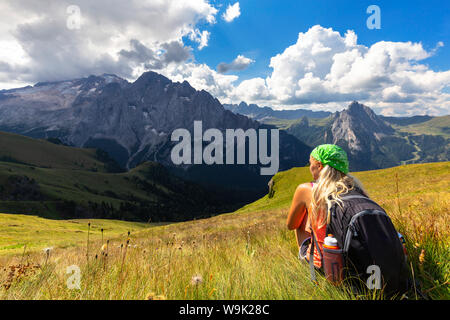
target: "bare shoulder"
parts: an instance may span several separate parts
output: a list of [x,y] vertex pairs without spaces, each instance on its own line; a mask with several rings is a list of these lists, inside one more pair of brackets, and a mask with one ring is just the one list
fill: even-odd
[[303,190],[310,190],[308,191],[312,190],[312,188],[311,183],[307,182],[308,183],[303,183],[299,185],[298,186],[296,190],[296,191]]
[[311,184],[309,183],[303,183],[299,185],[298,185],[297,189],[296,187],[295,195],[300,196],[305,196],[311,194],[312,188]]

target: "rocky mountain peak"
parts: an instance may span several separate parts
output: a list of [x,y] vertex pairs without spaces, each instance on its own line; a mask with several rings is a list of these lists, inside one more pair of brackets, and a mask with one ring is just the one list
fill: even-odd
[[368,107],[355,101],[353,101],[345,110],[336,113],[330,130],[328,130],[325,136],[325,140],[329,143],[335,143],[345,146],[350,153],[355,154],[364,150],[370,150],[383,137],[394,133],[394,129],[379,117]]
[[134,84],[147,86],[157,84],[155,83],[167,84],[172,82],[169,79],[162,75],[152,71],[147,71],[149,72],[144,72],[134,83]]
[[393,128],[380,118],[375,113],[372,109],[366,106],[355,101],[353,101],[348,107],[348,108],[342,111],[337,113],[335,117],[335,123],[340,126],[344,126],[344,129],[352,129],[360,131],[368,131],[386,135],[394,132]]
[[248,107],[248,104],[243,101],[241,101],[239,105],[237,106],[241,108]]

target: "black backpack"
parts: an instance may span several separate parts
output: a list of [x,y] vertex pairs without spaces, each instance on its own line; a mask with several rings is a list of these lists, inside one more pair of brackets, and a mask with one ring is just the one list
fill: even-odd
[[[333,234],[342,250],[344,265],[344,273],[346,280],[355,290],[361,289],[368,284],[372,285],[367,289],[383,289],[383,294],[388,297],[393,295],[405,293],[408,289],[410,280],[403,247],[399,235],[386,212],[375,202],[364,195],[359,189],[354,189],[341,198],[344,204],[342,208],[335,203],[330,210],[331,215],[330,222],[326,228],[326,234]],[[378,283],[372,272],[379,273],[380,277]],[[313,233],[312,247],[318,244]],[[311,274],[313,276],[314,269],[312,267]],[[367,284],[369,277],[372,277]]]

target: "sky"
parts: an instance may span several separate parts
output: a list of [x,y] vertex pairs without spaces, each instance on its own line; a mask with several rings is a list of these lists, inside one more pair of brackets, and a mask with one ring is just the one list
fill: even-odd
[[204,0],[5,0],[0,3],[0,89],[16,88],[44,81],[56,81],[112,73],[131,81],[136,80],[145,71],[155,71],[175,81],[188,81],[194,88],[207,91],[223,103],[239,103],[243,101],[277,109],[341,110],[354,100],[364,103],[377,113],[390,116],[433,115],[447,115],[450,110],[450,2],[431,0],[424,1],[304,0],[242,0],[238,1]]

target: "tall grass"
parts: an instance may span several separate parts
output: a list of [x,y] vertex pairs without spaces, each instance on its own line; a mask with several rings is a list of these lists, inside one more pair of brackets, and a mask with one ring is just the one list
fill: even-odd
[[[14,275],[7,288],[3,286],[0,290],[0,299],[274,299],[378,299],[383,297],[375,291],[357,295],[342,287],[335,287],[319,275],[317,286],[310,281],[308,266],[298,260],[294,233],[286,228],[285,219],[292,195],[280,194],[280,190],[290,190],[303,181],[293,180],[293,176],[307,178],[304,168],[298,168],[289,175],[282,173],[276,177],[274,201],[278,204],[271,207],[270,200],[264,198],[234,213],[220,215],[215,217],[157,227],[134,232],[129,236],[98,238],[89,242],[89,264],[84,246],[68,248],[54,248],[46,264],[44,252],[40,252],[0,258],[2,269],[0,283],[7,284],[9,267],[19,265],[40,266],[23,275]],[[405,236],[412,273],[421,285],[422,292],[430,298],[449,299],[449,233],[448,222],[450,205],[448,163],[421,167],[416,165],[356,174],[365,184],[371,196],[387,210],[398,230]],[[66,267],[77,264],[81,270],[81,286],[80,290],[68,289]],[[412,290],[409,294],[410,299],[420,298],[418,291]],[[105,243],[108,239],[107,260],[102,254]],[[412,171],[420,178],[420,184],[413,182]]]

